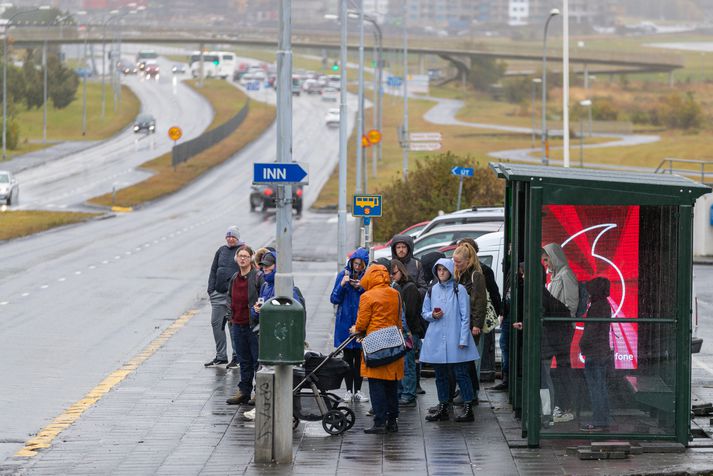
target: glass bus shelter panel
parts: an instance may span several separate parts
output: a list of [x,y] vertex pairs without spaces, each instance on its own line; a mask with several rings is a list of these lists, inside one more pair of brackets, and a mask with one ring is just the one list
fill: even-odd
[[642,323],[638,325],[639,337],[642,344],[636,369],[617,368],[612,344],[622,331],[620,322],[589,322],[585,319],[582,326],[586,336],[609,351],[605,354],[593,356],[588,359],[580,353],[574,354],[563,339],[561,345],[553,346],[548,337],[558,336],[562,338],[573,333],[564,326],[570,326],[569,322],[555,321],[543,321],[542,360],[540,380],[540,404],[543,436],[549,433],[580,435],[591,433],[607,433],[621,435],[674,436],[674,430],[676,372],[676,349],[673,324]]

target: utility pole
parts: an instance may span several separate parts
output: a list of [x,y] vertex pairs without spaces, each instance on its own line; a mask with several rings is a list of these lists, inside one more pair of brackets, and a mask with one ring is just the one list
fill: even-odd
[[409,146],[408,125],[408,42],[407,19],[408,11],[407,4],[407,0],[403,0],[403,86],[403,114],[402,137],[403,172],[403,179],[407,181],[408,177]]
[[[359,14],[358,18],[359,24],[359,45],[358,76],[358,95],[357,118],[356,163],[356,179],[355,194],[360,195],[364,193],[364,148],[362,142],[364,131],[363,125],[364,119],[364,27],[363,0],[359,0]],[[356,246],[361,246],[362,242],[363,219],[356,219]]]
[[568,6],[569,0],[563,0],[562,21],[563,19],[563,94],[563,163],[564,167],[570,167],[570,140],[569,133],[570,129],[569,122],[569,19]]
[[341,270],[345,263],[346,256],[347,228],[346,220],[347,216],[346,208],[347,176],[347,98],[346,94],[347,84],[346,68],[347,60],[347,25],[348,21],[347,0],[340,0],[339,10],[340,26],[340,110],[339,137],[339,176],[338,180],[339,184],[338,211],[338,239],[337,262],[337,271]]
[[48,87],[47,57],[47,40],[43,41],[42,57],[43,79],[43,144],[46,144],[47,140],[47,129]]

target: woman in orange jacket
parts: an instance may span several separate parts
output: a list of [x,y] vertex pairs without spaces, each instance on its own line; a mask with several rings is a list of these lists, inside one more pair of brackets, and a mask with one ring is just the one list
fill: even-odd
[[[401,318],[399,293],[390,286],[390,275],[388,269],[384,266],[377,263],[368,268],[360,282],[361,287],[365,290],[360,300],[356,324],[350,329],[351,333],[366,333],[366,335],[383,328],[394,326],[401,328]],[[398,381],[404,377],[404,364],[403,357],[393,362],[379,367],[367,367],[363,359],[361,365],[361,376],[368,378],[370,396],[374,413],[374,423],[373,427],[365,429],[365,433],[381,434],[398,431],[397,419],[399,414],[398,401]]]

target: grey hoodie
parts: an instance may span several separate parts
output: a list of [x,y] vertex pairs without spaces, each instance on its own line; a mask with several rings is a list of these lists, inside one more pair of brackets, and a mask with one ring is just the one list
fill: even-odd
[[[425,294],[428,288],[428,286],[424,278],[424,272],[422,262],[413,256],[413,250],[414,246],[413,239],[410,235],[395,235],[392,240],[391,248],[392,256],[392,260],[397,259],[404,264],[410,276],[416,284],[418,288],[422,298]],[[397,243],[404,243],[408,248],[408,254],[403,258],[398,258],[395,250]]]
[[579,302],[579,286],[578,281],[568,264],[568,261],[560,245],[556,243],[549,243],[543,248],[549,259],[550,263],[550,268],[552,272],[551,281],[548,289],[552,296],[566,305],[570,312],[571,317],[575,317]]

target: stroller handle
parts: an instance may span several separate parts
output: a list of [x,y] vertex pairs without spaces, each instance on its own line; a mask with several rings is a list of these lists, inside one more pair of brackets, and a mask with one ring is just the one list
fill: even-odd
[[298,392],[301,387],[308,381],[310,376],[315,373],[325,365],[328,360],[341,352],[345,347],[363,334],[359,333],[360,334],[350,334],[348,338],[337,347],[333,352],[328,355],[324,357],[323,361],[318,365],[308,374],[305,377],[300,383],[293,388],[293,393]]

